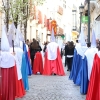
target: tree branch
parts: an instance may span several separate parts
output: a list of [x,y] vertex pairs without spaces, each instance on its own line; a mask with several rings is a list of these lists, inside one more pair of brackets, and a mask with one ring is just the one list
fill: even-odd
[[4,1],[2,0],[3,5],[5,13],[7,13],[6,8],[4,4]]

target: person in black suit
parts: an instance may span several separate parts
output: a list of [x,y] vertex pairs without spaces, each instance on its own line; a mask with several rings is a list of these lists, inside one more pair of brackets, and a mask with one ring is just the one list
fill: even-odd
[[33,68],[34,59],[36,52],[40,51],[38,52],[42,51],[42,50],[41,46],[40,46],[38,41],[34,39],[33,40],[33,41],[30,45],[30,56],[31,58],[32,70]]
[[69,42],[70,41],[68,41],[65,46],[65,68],[67,64],[67,50]]
[[73,58],[74,53],[74,49],[75,47],[73,41],[69,42],[69,43],[66,49],[66,58],[67,56],[66,60],[67,58],[67,63],[68,67],[67,71],[71,71]]

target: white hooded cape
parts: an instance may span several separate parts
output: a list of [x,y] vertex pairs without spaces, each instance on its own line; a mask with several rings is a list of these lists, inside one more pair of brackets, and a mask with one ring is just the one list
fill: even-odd
[[48,60],[55,60],[57,57],[57,52],[58,44],[54,42],[52,42],[48,44],[47,47],[48,56]]
[[10,50],[9,42],[8,41],[6,32],[6,28],[7,27],[3,26],[2,31],[1,44],[1,50],[0,54],[1,52],[0,57],[0,67],[5,68],[10,68],[14,66],[15,66],[15,60],[13,55],[9,52]]

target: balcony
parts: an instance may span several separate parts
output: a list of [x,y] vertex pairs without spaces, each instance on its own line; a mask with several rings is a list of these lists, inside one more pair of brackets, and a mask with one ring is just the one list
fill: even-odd
[[[53,34],[56,36],[64,36],[64,32],[62,28],[60,27],[58,27],[57,30],[57,34]],[[50,33],[46,34],[50,36],[51,34]]]
[[63,8],[60,6],[58,6],[57,14],[58,13],[61,15],[63,15]]

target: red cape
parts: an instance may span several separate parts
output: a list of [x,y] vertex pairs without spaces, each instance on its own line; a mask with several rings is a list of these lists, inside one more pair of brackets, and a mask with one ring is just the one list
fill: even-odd
[[25,95],[25,91],[24,86],[22,79],[18,80],[18,78],[16,66],[14,68],[15,72],[15,76],[16,82],[15,80],[16,84],[16,92],[15,96],[16,98],[20,98],[24,96]]
[[15,97],[23,97],[25,94],[25,92],[22,80],[18,80],[16,66],[9,68],[1,68],[2,82],[2,100],[15,100]]
[[88,91],[86,96],[86,100],[100,100],[100,59],[98,55],[96,54],[94,58],[93,66],[90,78],[89,86],[88,87]]
[[61,75],[61,76],[65,75],[63,66],[62,61],[60,54],[59,47],[57,50],[57,56],[56,60],[48,60],[47,55],[48,57],[48,53],[46,52],[45,54],[44,67],[43,75],[52,75],[54,73],[57,75]]
[[2,86],[1,83],[2,83],[1,78],[2,80],[1,75],[1,67],[0,70],[0,100],[2,100],[1,91]]
[[42,54],[39,52],[38,51],[35,55],[33,67],[33,74],[37,74],[37,72],[40,72],[42,75],[43,71],[43,67]]
[[15,74],[14,67],[10,67],[12,68],[1,68],[2,80],[2,100],[15,100],[16,91],[15,93],[16,82],[15,79],[16,81],[15,76]]

